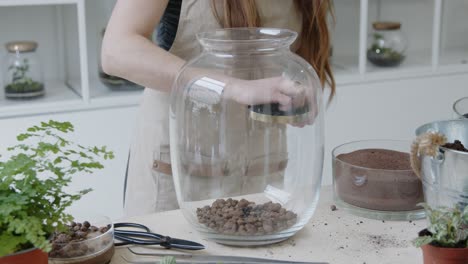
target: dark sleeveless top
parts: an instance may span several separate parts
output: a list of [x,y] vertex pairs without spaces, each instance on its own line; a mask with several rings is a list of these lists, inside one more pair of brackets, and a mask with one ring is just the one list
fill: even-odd
[[168,51],[171,47],[175,39],[179,22],[182,0],[169,0],[168,4],[164,13],[156,30],[156,41],[158,46]]

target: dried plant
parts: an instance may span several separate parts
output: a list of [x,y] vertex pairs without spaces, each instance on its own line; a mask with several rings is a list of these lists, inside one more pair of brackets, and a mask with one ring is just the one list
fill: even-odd
[[443,145],[447,142],[445,135],[435,132],[427,132],[417,137],[414,141],[411,147],[411,157],[410,159],[411,165],[415,173],[419,177],[421,177],[421,164],[420,157],[424,155],[429,156],[435,157],[438,151],[438,148]]

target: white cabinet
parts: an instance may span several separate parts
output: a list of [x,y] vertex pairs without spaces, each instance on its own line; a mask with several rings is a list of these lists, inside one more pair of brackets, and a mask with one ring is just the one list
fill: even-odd
[[0,62],[2,62],[6,51],[4,44],[9,41],[26,40],[35,40],[39,45],[37,52],[42,62],[45,81],[46,95],[42,98],[24,101],[5,99],[3,81],[0,91],[0,118],[4,118],[61,112],[65,112],[101,108],[137,105],[142,90],[120,92],[111,91],[98,80],[98,62],[101,37],[100,33],[106,24],[115,0],[23,0],[0,0]]
[[[468,17],[468,0],[334,0],[336,24],[332,31],[333,53],[332,62],[338,86],[368,82],[377,82],[396,79],[423,78],[428,76],[445,75],[468,72]],[[4,55],[6,51],[2,44],[14,40],[36,40],[39,44],[38,52],[43,61],[46,80],[47,95],[41,99],[26,101],[14,101],[5,99],[3,95],[3,86],[0,90],[0,118],[30,115],[136,105],[141,95],[141,91],[114,91],[103,85],[98,79],[98,69],[101,32],[105,26],[116,0],[0,0],[0,55]],[[368,37],[373,21],[401,21],[403,31],[409,39],[409,46],[405,60],[399,67],[389,68],[376,67],[368,63],[366,56]]]
[[443,6],[441,32],[441,41],[440,66],[448,66],[464,68],[468,67],[468,0],[451,0],[449,1],[443,1]]
[[[333,36],[333,65],[338,85],[347,85],[365,82],[378,82],[388,80],[398,80],[412,78],[422,78],[430,76],[447,75],[468,72],[468,34],[466,26],[468,22],[468,0],[394,0],[390,1],[376,0],[335,0],[336,25]],[[394,21],[402,23],[402,30],[410,41],[405,60],[399,67],[383,68],[374,66],[368,62],[366,56],[368,36],[374,21]]]

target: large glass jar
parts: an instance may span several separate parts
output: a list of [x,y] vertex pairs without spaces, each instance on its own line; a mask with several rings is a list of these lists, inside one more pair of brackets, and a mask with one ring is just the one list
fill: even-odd
[[400,65],[405,58],[405,54],[407,46],[407,40],[405,36],[401,31],[401,24],[397,22],[373,22],[373,30],[368,41],[367,59],[374,65],[382,67],[392,67]]
[[[304,226],[312,216],[317,204],[321,182],[324,143],[322,89],[317,76],[312,67],[304,60],[290,51],[290,46],[296,39],[297,33],[289,30],[265,28],[238,28],[197,34],[197,38],[203,47],[203,53],[187,63],[180,72],[174,86],[170,114],[171,155],[177,198],[184,215],[191,224],[206,237],[220,243],[245,246],[275,243],[292,236]],[[285,108],[273,99],[278,96],[270,88],[279,83],[301,90],[302,102]],[[247,92],[255,91],[264,100],[263,104],[250,105],[242,100],[253,94]],[[244,98],[231,97],[227,95],[235,85],[242,87]]]
[[19,41],[15,42],[10,42],[5,45],[8,52],[3,61],[3,74],[5,94],[6,98],[13,99],[27,99],[39,97],[44,95],[45,91],[43,79],[42,65],[36,53],[38,45],[36,42],[30,41]]

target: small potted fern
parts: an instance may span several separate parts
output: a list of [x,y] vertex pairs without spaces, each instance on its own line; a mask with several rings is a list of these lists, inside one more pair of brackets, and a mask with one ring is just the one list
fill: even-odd
[[468,206],[462,208],[458,207],[452,208],[439,208],[435,209],[424,204],[429,224],[427,228],[419,232],[419,236],[413,242],[414,245],[422,248],[424,260],[424,264],[432,264],[436,263],[441,264],[464,264],[468,263]]
[[4,161],[0,161],[0,264],[24,264],[29,263],[48,264],[47,252],[52,249],[49,239],[54,232],[66,230],[66,225],[73,219],[66,211],[69,206],[91,190],[87,189],[73,194],[68,193],[63,189],[68,186],[75,174],[91,173],[104,167],[98,160],[113,158],[113,154],[104,147],[85,147],[66,140],[66,134],[74,131],[73,125],[68,122],[45,121],[39,125],[28,128],[27,132],[17,135],[19,144],[8,149],[9,157]]

